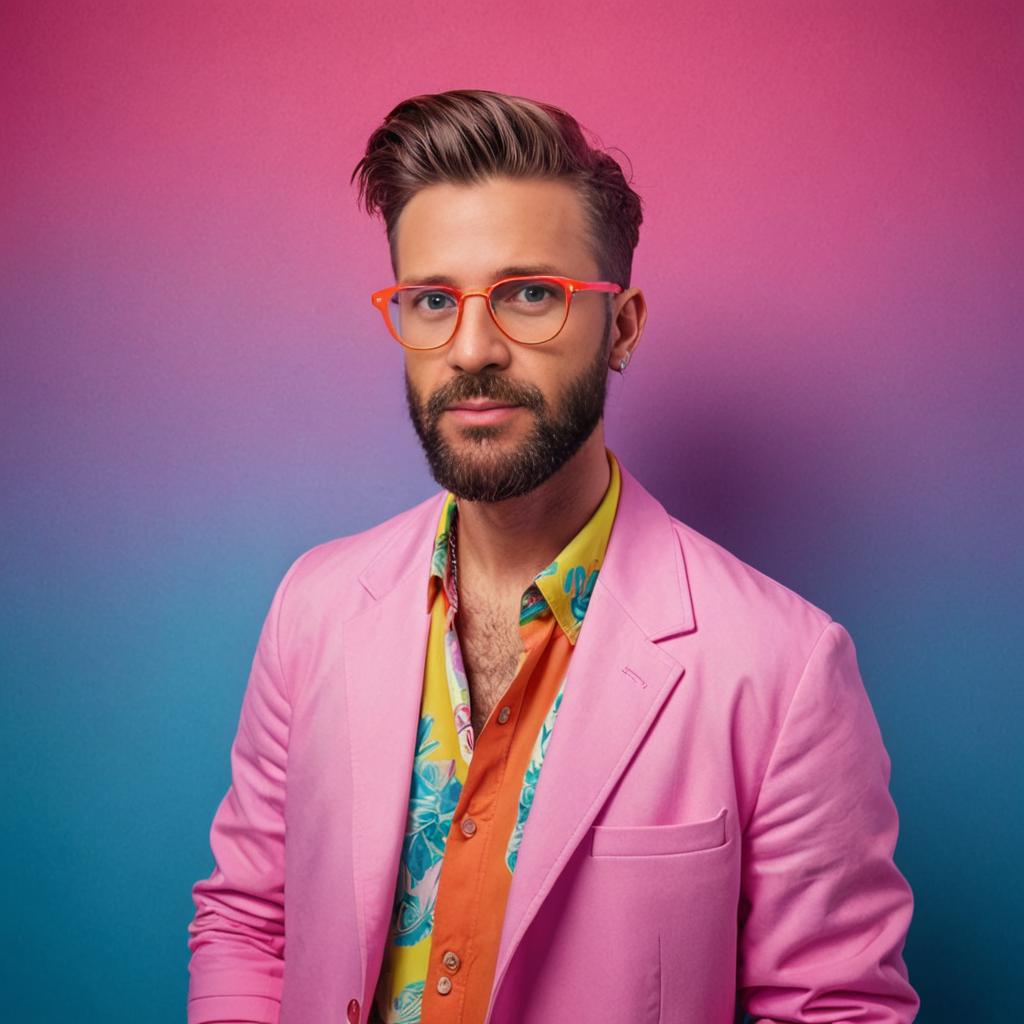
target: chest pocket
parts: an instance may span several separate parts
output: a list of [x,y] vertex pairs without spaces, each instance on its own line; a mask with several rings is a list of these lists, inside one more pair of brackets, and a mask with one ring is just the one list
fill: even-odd
[[646,857],[693,853],[725,846],[727,838],[727,811],[724,807],[713,819],[664,825],[630,826],[592,825],[591,831],[590,857]]

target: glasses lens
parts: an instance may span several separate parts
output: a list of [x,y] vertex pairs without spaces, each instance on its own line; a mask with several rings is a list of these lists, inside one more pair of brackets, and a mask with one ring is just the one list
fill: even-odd
[[438,287],[420,286],[408,286],[400,289],[393,295],[388,310],[393,327],[405,344],[414,348],[433,348],[445,344],[453,332],[457,314],[457,301],[456,296]]
[[502,282],[493,290],[491,302],[496,319],[507,334],[518,341],[529,344],[541,343],[551,339],[560,331],[566,319],[568,308],[568,297],[565,288],[557,282],[543,279],[519,279]]

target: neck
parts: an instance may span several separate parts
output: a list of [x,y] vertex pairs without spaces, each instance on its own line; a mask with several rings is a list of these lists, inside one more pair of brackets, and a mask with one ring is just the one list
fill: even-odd
[[578,452],[541,485],[527,494],[495,503],[458,500],[458,555],[460,580],[470,573],[475,577],[488,579],[498,589],[523,590],[540,570],[547,566],[586,523],[602,500],[610,480],[610,471],[604,443],[603,424],[599,425]]

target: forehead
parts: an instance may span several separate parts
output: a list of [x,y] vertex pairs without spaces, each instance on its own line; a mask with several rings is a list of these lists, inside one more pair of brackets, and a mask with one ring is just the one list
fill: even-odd
[[463,287],[488,285],[503,267],[551,267],[549,272],[592,280],[598,273],[583,202],[572,186],[563,180],[491,178],[482,182],[463,184],[442,183],[428,186],[415,194],[404,207],[396,223],[393,244],[398,281],[444,276]]

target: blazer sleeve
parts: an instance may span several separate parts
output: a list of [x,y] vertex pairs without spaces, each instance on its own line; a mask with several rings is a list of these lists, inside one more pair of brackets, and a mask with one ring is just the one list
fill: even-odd
[[262,628],[242,703],[237,730],[231,749],[231,783],[215,814],[209,836],[215,864],[212,874],[192,887],[195,914],[188,928],[191,954],[187,1017],[189,1024],[213,1022],[250,1022],[276,1024],[279,1018],[285,947],[284,902],[285,833],[284,806],[290,712],[290,703],[278,650],[278,629],[285,592],[298,560],[280,582]]
[[761,1023],[909,1024],[920,1006],[902,955],[913,907],[912,891],[893,860],[898,830],[897,812],[888,788],[892,766],[858,669],[853,640],[842,626],[831,620],[817,639],[785,715],[743,838],[743,868],[739,924],[738,996],[747,1013]]

